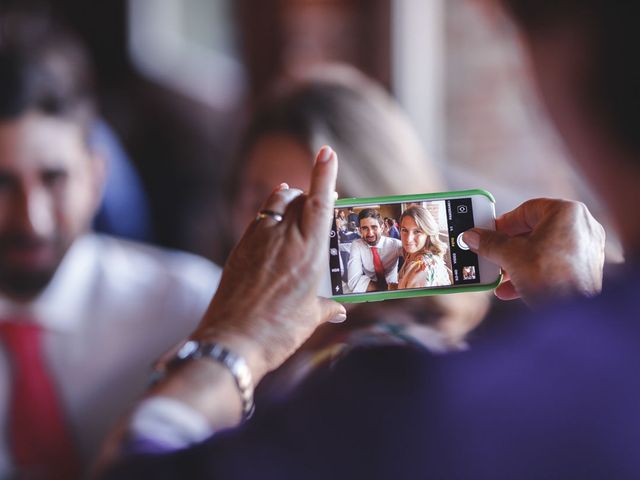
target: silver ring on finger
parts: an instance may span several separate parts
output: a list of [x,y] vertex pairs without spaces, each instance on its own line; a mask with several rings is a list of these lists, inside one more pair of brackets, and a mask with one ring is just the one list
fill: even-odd
[[273,220],[277,223],[279,223],[283,221],[283,215],[279,213],[272,210],[270,210],[264,209],[266,210],[262,210],[257,214],[256,218],[256,222],[264,219],[269,218]]

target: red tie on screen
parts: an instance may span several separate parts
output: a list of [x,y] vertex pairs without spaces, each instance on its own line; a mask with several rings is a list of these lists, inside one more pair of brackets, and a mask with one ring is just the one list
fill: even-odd
[[371,247],[373,257],[373,261],[374,269],[376,273],[377,277],[377,284],[380,289],[385,289],[387,284],[386,283],[384,268],[377,247]]
[[60,402],[42,359],[41,350],[41,329],[37,325],[21,322],[1,322],[0,327],[0,336],[5,346],[12,364],[12,374],[9,437],[14,462],[20,473],[17,478],[72,479],[79,477],[79,463],[64,419]]

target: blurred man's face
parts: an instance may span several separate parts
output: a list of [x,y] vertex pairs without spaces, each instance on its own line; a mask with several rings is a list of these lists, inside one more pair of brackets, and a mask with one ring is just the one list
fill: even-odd
[[77,124],[58,118],[30,112],[14,120],[0,121],[0,292],[20,300],[28,300],[39,294],[50,281],[72,242],[80,234],[87,230],[98,203],[101,188],[99,162],[91,157],[81,127]]
[[381,225],[376,219],[368,217],[360,220],[360,233],[362,237],[369,245],[373,246],[377,245],[378,242],[382,233]]

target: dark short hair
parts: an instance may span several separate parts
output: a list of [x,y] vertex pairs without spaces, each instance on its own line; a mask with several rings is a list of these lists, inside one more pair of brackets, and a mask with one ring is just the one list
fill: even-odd
[[73,35],[58,25],[48,15],[23,11],[6,11],[0,11],[0,120],[10,120],[18,117],[29,111],[35,111],[48,115],[62,117],[79,123],[88,130],[95,115],[92,75],[88,56],[82,45]]
[[637,54],[637,46],[640,42],[640,31],[637,24],[640,17],[640,1],[570,0],[501,0],[515,22],[536,41],[536,36],[544,35],[547,30],[564,28],[568,25],[580,25],[588,32],[590,44],[584,45],[590,64],[579,87],[587,105],[592,109],[593,118],[597,118],[609,134],[628,149],[636,152],[640,151],[640,74],[640,59]]
[[378,221],[378,223],[382,225],[383,221],[379,211],[373,208],[366,208],[362,210],[361,210],[358,215],[358,226],[362,220],[366,218],[373,218]]

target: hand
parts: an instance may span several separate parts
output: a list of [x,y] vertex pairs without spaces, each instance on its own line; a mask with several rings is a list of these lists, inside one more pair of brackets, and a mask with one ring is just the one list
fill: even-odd
[[324,147],[318,154],[313,171],[310,190],[307,195],[282,183],[263,204],[262,209],[282,213],[283,219],[280,223],[269,217],[254,221],[247,230],[225,265],[219,288],[202,322],[192,337],[197,339],[221,342],[247,359],[256,384],[265,373],[278,367],[302,344],[321,323],[331,320],[340,322],[346,318],[344,307],[336,302],[316,297],[321,274],[327,265],[327,255],[337,169],[337,155],[328,147]]
[[504,273],[504,280],[495,292],[498,297],[505,300],[521,298],[529,305],[536,306],[564,296],[575,295],[593,296],[601,292],[604,257],[605,230],[592,216],[585,205],[579,202],[547,199],[534,199],[526,202],[514,210],[496,219],[496,231],[473,229],[464,233],[464,240],[472,250],[501,266]]
[[[328,147],[323,147],[318,154],[312,174],[310,192],[305,194],[284,184],[275,189],[260,210],[282,213],[282,221],[269,216],[255,220],[247,229],[225,266],[219,287],[201,323],[191,337],[198,340],[222,343],[246,360],[256,385],[268,371],[278,367],[325,321],[342,321],[347,318],[343,305],[316,296],[321,274],[326,267],[337,169],[337,155]],[[218,362],[203,359],[193,361],[172,370],[147,393],[147,397],[169,397],[182,402],[206,417],[215,432],[240,423],[243,404],[236,385],[227,368]],[[103,450],[99,469],[114,462],[122,451],[121,445],[132,420],[128,419],[122,428],[113,431]]]

